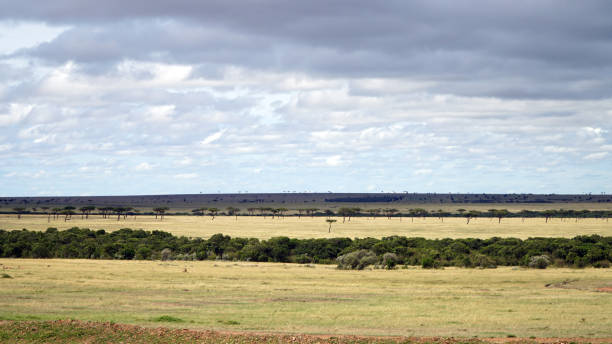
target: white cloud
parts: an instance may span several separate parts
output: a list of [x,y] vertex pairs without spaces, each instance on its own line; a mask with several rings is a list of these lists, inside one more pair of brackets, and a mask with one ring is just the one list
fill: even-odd
[[175,111],[175,105],[163,105],[159,106],[152,106],[148,107],[147,111],[148,115],[148,120],[155,122],[168,122],[172,121],[172,115]]
[[152,170],[153,166],[146,162],[143,162],[139,164],[134,168],[137,171],[147,171]]
[[201,142],[202,145],[206,145],[210,144],[215,141],[219,140],[227,130],[225,129],[223,129],[219,131],[212,134],[208,136],[203,140]]
[[414,171],[413,174],[418,176],[423,175],[429,175],[434,171],[431,169],[418,169]]
[[0,127],[12,125],[17,123],[25,119],[31,112],[34,106],[30,104],[25,104],[13,103],[9,105],[8,113],[4,114],[0,113]]
[[593,153],[589,154],[584,157],[585,160],[600,160],[606,157],[609,153],[607,152],[596,152],[598,153]]
[[194,179],[199,177],[200,176],[196,173],[184,173],[182,174],[176,174],[175,173],[174,178],[181,179]]
[[341,155],[333,155],[335,156],[330,156],[325,158],[325,163],[329,166],[337,167],[338,166],[344,165],[347,163],[343,158]]

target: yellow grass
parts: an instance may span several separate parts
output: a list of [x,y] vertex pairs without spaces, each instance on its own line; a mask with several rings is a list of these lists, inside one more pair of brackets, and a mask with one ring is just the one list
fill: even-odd
[[[196,328],[304,333],[447,336],[489,336],[504,337],[508,335],[548,337],[567,336],[612,337],[612,293],[596,292],[597,288],[612,287],[612,269],[562,269],[530,270],[514,268],[487,270],[451,268],[442,270],[402,269],[398,270],[340,271],[331,266],[309,266],[267,263],[123,261],[0,259],[2,271],[13,278],[0,278],[0,319],[43,319],[74,318],[83,320],[110,321],[156,326],[165,325]],[[161,323],[154,320],[164,315],[180,319],[181,323]],[[557,287],[545,287],[551,283]]]
[[467,237],[486,238],[495,236],[525,238],[538,236],[551,237],[573,237],[577,235],[598,234],[604,236],[612,236],[612,223],[602,219],[581,219],[577,222],[573,219],[551,219],[547,224],[543,218],[527,219],[523,222],[520,218],[506,218],[499,224],[496,219],[482,218],[472,219],[469,226],[464,218],[444,218],[443,222],[437,218],[415,218],[413,223],[411,218],[395,218],[389,219],[381,217],[375,219],[362,217],[352,219],[343,223],[342,218],[336,218],[330,234],[324,217],[295,217],[275,218],[255,216],[239,216],[238,218],[227,216],[218,216],[213,220],[208,216],[166,216],[163,221],[155,220],[155,216],[139,216],[135,218],[131,216],[126,220],[117,221],[115,216],[105,220],[96,215],[87,220],[81,220],[81,215],[73,216],[72,220],[66,221],[61,218],[47,223],[47,216],[35,215],[24,215],[19,221],[15,215],[0,215],[0,229],[11,230],[25,228],[31,230],[44,230],[49,227],[64,229],[76,226],[93,229],[115,230],[125,228],[167,231],[176,235],[207,238],[216,233],[221,233],[235,237],[253,237],[262,239],[278,236],[287,236],[292,238],[363,237],[381,237],[394,235],[431,238],[463,238]]

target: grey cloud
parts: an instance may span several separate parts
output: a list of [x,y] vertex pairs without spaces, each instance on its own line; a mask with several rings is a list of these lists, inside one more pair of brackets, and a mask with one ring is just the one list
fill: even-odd
[[44,6],[5,5],[4,15],[13,18],[34,19],[76,26],[53,41],[21,53],[60,63],[71,60],[87,64],[100,64],[126,59],[149,60],[191,64],[234,65],[264,70],[305,72],[327,77],[402,77],[433,81],[444,84],[429,91],[472,96],[490,96],[504,98],[575,98],[605,98],[611,85],[602,75],[609,75],[612,70],[612,28],[608,17],[612,10],[610,2],[598,1],[578,4],[570,1],[517,2],[506,1],[491,3],[472,1],[452,4],[438,1],[408,2],[296,2],[260,1],[246,2],[238,6],[224,2],[193,3],[184,1],[167,4],[162,2],[92,3],[62,1]]

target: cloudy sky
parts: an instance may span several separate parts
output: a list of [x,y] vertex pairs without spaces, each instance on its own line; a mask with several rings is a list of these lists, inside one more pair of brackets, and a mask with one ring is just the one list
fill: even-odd
[[0,0],[0,196],[151,194],[183,193],[315,191],[354,192],[468,192],[595,193],[612,192],[612,4],[608,1],[269,1],[265,0],[229,1],[76,0],[28,1]]

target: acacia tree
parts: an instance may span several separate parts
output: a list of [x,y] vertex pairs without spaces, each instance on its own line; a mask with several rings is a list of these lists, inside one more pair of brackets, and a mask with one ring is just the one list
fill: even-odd
[[65,206],[63,210],[63,214],[66,216],[65,219],[66,222],[66,218],[70,219],[70,221],[73,214],[74,216],[76,207],[72,206]]
[[555,215],[556,213],[556,211],[554,210],[545,210],[542,214],[545,218],[545,223],[548,223],[549,218]]
[[86,208],[85,219],[88,219],[89,215],[96,209],[96,207],[92,205],[89,205],[84,208]]
[[115,207],[113,210],[117,216],[117,221],[119,221],[121,217],[121,216],[126,209],[127,208],[121,207]]
[[306,209],[299,208],[295,210],[298,212],[298,219],[301,219],[302,214],[305,210]]
[[40,208],[48,215],[48,222],[50,222],[50,218],[51,214],[49,210],[50,208],[46,206]]
[[386,215],[388,219],[392,219],[391,218],[394,214],[398,212],[398,210],[393,208],[389,209],[390,208],[387,208],[383,210]]
[[494,215],[494,216],[498,218],[498,223],[501,223],[501,219],[504,217],[506,217],[511,214],[510,213],[507,209],[502,209],[498,210],[495,210]]
[[349,217],[349,221],[350,221],[350,217],[353,211],[351,208],[345,207],[341,207],[343,208],[338,209],[337,213],[338,215],[343,217],[343,223],[345,222],[347,217]]
[[316,208],[309,208],[307,209],[306,210],[307,214],[308,214],[312,217],[310,218],[314,217],[314,214],[320,209]]
[[238,213],[240,212],[240,208],[230,206],[226,208],[227,211],[229,216],[235,216],[236,221],[237,219]]
[[27,208],[23,207],[14,207],[13,210],[14,211],[17,213],[17,218],[20,219],[22,214],[25,210]]
[[288,209],[283,207],[275,209],[279,217],[282,216],[284,219],[284,213],[288,211]]
[[368,212],[374,221],[375,218],[376,213],[377,215],[377,209],[368,209],[367,212]]
[[478,217],[481,213],[481,212],[475,210],[471,210],[465,215],[467,219],[467,224],[469,224],[471,219],[474,218]]
[[326,219],[326,222],[329,223],[328,233],[332,232],[331,231],[331,227],[333,223],[337,221],[338,220],[332,219]]
[[165,212],[170,208],[166,207],[158,207],[153,209],[154,213],[155,212],[156,219],[158,218],[158,214],[160,216],[160,220],[163,221],[163,219]]
[[84,219],[88,209],[86,206],[82,206],[84,207],[79,208],[79,210],[81,213],[81,219]]
[[213,218],[210,220],[214,220],[214,219],[217,214],[219,210],[220,209],[216,208],[212,207],[214,208],[208,208],[208,214]]
[[57,207],[56,207],[52,209],[52,211],[54,219],[55,220],[59,217],[59,213],[63,210],[61,208]]
[[64,219],[65,223],[67,220],[71,220],[72,215],[76,214],[75,213],[74,211],[75,207],[70,206],[66,206],[61,212],[65,217]]

